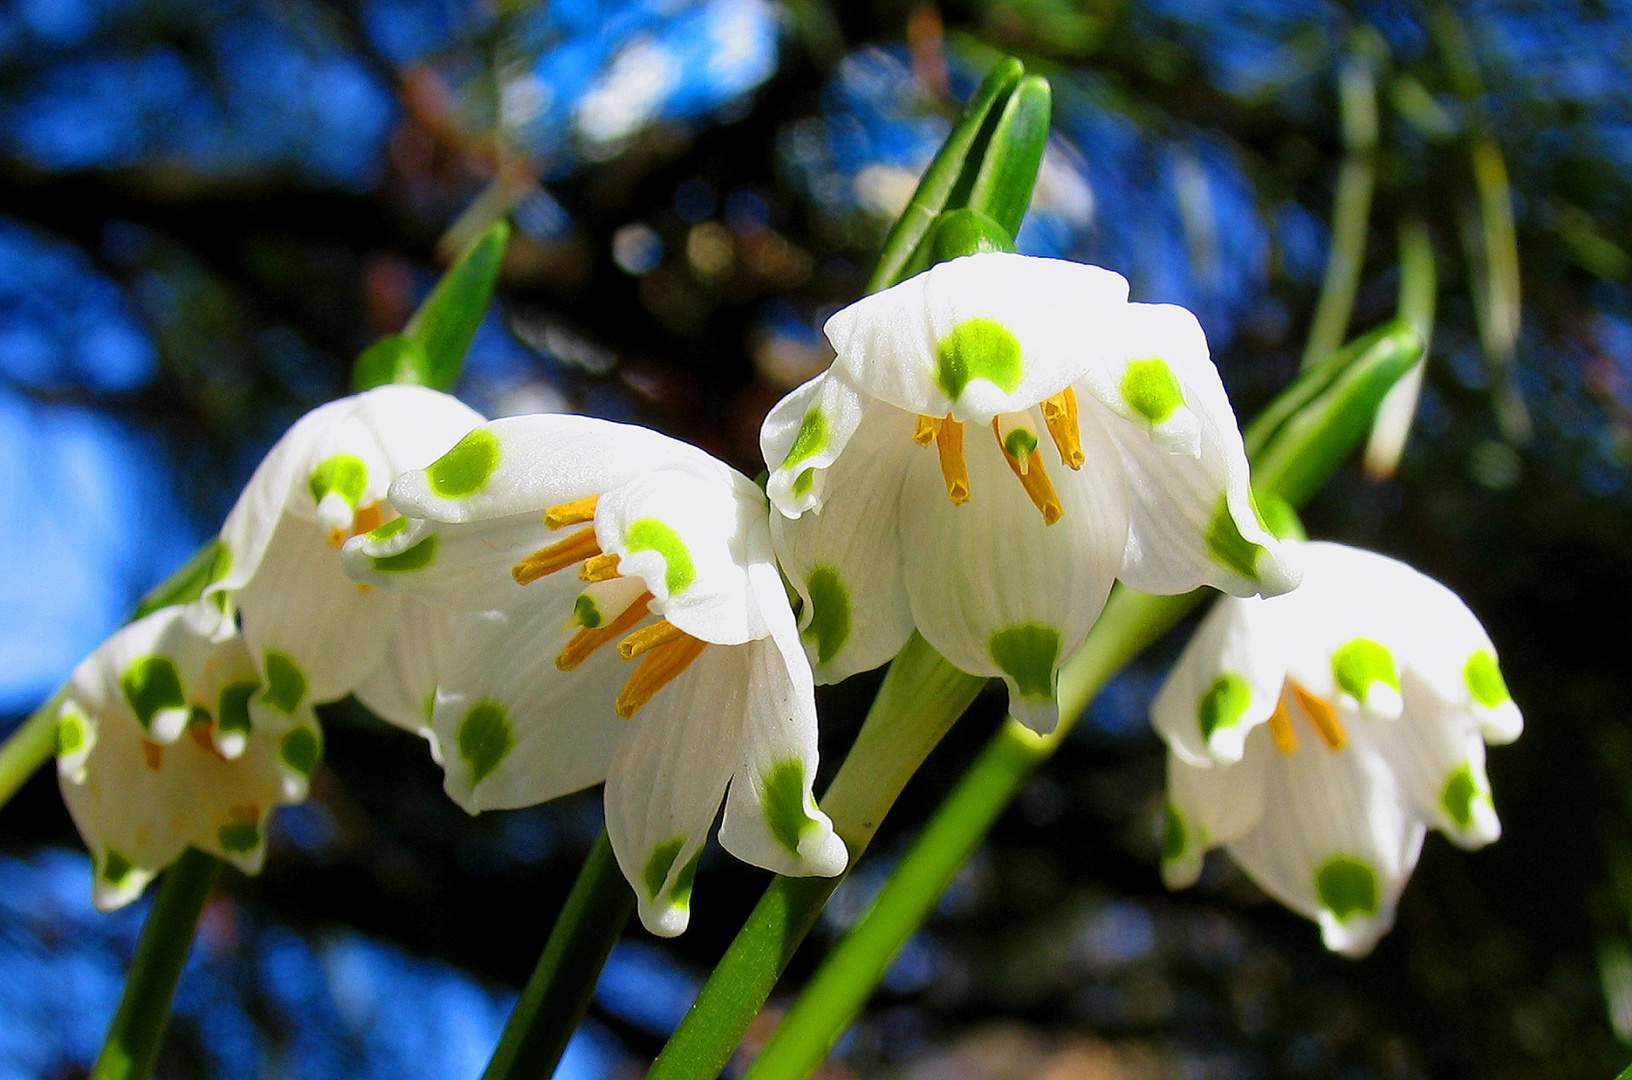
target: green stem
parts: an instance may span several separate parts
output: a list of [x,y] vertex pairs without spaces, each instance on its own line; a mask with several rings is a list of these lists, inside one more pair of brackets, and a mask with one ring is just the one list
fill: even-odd
[[1377,113],[1375,81],[1369,60],[1357,53],[1344,64],[1340,76],[1340,108],[1346,152],[1337,179],[1332,222],[1331,246],[1322,287],[1303,356],[1303,365],[1308,368],[1338,348],[1345,339],[1360,281],[1365,253],[1368,223],[1375,178],[1374,154],[1377,140]]
[[[907,781],[987,681],[953,667],[915,632],[889,669],[860,733],[820,804],[849,848],[851,866],[857,861]],[[773,881],[653,1065],[647,1080],[714,1080],[725,1067],[740,1040],[841,878],[777,878]]]
[[14,730],[0,747],[0,806],[4,806],[16,792],[55,752],[56,726],[56,698],[52,697]]
[[571,1037],[587,1009],[601,970],[635,907],[635,897],[616,862],[607,833],[603,830],[585,861],[550,934],[537,965],[511,1015],[499,1043],[483,1075],[483,1080],[515,1080],[551,1077]]
[[90,1074],[92,1080],[145,1080],[150,1075],[165,1032],[178,979],[190,951],[199,917],[223,864],[212,856],[188,847],[166,873],[145,921],[122,997],[99,1056]]

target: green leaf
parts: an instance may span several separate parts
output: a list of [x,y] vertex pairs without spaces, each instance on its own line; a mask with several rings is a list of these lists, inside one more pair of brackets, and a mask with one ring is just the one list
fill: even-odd
[[994,129],[971,190],[967,205],[988,215],[1011,236],[1017,233],[1030,201],[1046,144],[1051,119],[1052,97],[1050,84],[1043,77],[1033,75],[1024,77],[1007,101]]
[[[888,234],[866,291],[875,292],[905,279],[908,261],[929,232],[941,210],[962,206],[974,181],[966,176],[969,155],[983,147],[990,136],[994,110],[1020,83],[1025,69],[1017,59],[1006,58],[993,65],[968,103],[964,114],[924,174],[910,202]],[[961,189],[964,198],[953,197]]]
[[966,208],[943,213],[937,221],[932,236],[932,262],[940,262],[967,255],[995,251],[1013,252],[1015,247],[1011,231],[991,217],[975,209]]
[[503,220],[494,223],[457,258],[409,321],[401,335],[384,338],[362,354],[354,367],[353,384],[359,390],[389,382],[416,383],[447,391],[456,383],[466,352],[491,298],[509,236],[509,225]]
[[179,568],[165,580],[141,598],[131,619],[138,619],[168,605],[187,603],[197,599],[206,587],[226,574],[230,557],[226,549],[217,538],[204,544]]

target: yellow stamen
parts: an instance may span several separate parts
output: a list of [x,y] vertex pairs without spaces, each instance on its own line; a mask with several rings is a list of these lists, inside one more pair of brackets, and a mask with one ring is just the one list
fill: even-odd
[[1026,493],[1042,515],[1047,527],[1057,522],[1063,516],[1063,506],[1042,462],[1040,452],[1034,447],[1023,461],[1011,454],[1003,441],[998,421],[995,417],[991,425],[1005,459],[1016,476],[1020,481]]
[[684,632],[674,626],[665,619],[636,631],[620,642],[618,649],[621,656],[626,659],[632,659],[666,643],[684,636]]
[[596,554],[584,560],[579,572],[580,579],[590,583],[618,577],[619,556],[615,553]]
[[648,591],[643,593],[621,613],[609,622],[599,627],[579,629],[556,658],[556,666],[563,671],[573,670],[599,647],[624,635],[648,613],[648,605],[654,595]]
[[950,500],[955,505],[961,505],[970,499],[969,475],[964,455],[964,425],[949,414],[940,423],[935,436],[939,457],[940,466]]
[[330,547],[341,547],[347,538],[345,531],[337,527],[330,527],[327,533],[327,542]]
[[1046,426],[1064,464],[1074,470],[1080,469],[1085,460],[1081,447],[1077,400],[1073,388],[1068,386],[1058,394],[1044,400],[1040,405]]
[[352,535],[360,535],[371,531],[383,523],[385,517],[380,505],[377,501],[359,509],[354,516]]
[[1291,755],[1297,751],[1298,742],[1284,698],[1279,701],[1269,721],[1270,732],[1276,748],[1284,755]]
[[544,523],[547,528],[554,530],[570,525],[593,521],[599,495],[591,495],[573,501],[548,507],[544,511]]
[[1295,681],[1288,680],[1294,695],[1308,718],[1329,748],[1335,751],[1343,749],[1347,742],[1347,734],[1334,709],[1328,702],[1312,694]]
[[683,633],[680,637],[652,649],[630,676],[622,692],[615,702],[615,711],[622,719],[628,719],[664,686],[677,677],[700,655],[709,643]]
[[939,431],[942,421],[938,418],[920,414],[916,418],[913,440],[919,445],[927,446],[934,442]]
[[513,566],[512,575],[518,584],[525,585],[577,562],[599,555],[601,551],[593,527],[587,527],[577,531],[561,540],[538,550]]
[[146,740],[142,740],[142,750],[145,764],[151,770],[157,770],[162,767],[164,756],[164,745]]

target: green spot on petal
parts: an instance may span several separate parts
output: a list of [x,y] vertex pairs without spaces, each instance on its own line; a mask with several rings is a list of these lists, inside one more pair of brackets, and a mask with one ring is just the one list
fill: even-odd
[[1378,901],[1378,885],[1375,871],[1366,863],[1347,856],[1335,856],[1322,865],[1316,873],[1316,892],[1323,906],[1341,922],[1358,913],[1370,915],[1376,912]]
[[219,543],[214,556],[209,573],[207,584],[212,584],[226,577],[232,565],[233,557],[231,550],[223,543]]
[[1448,778],[1441,795],[1441,801],[1447,813],[1459,828],[1466,830],[1471,825],[1473,818],[1472,803],[1479,790],[1470,767],[1464,764]]
[[1054,667],[1060,654],[1061,638],[1059,631],[1051,627],[1029,623],[1012,626],[995,632],[989,640],[989,652],[995,665],[1012,680],[1016,692],[1022,697],[1051,698],[1054,694]]
[[1167,362],[1158,356],[1129,361],[1120,384],[1121,395],[1129,407],[1153,424],[1159,424],[1166,420],[1183,401],[1181,384]]
[[700,848],[678,874],[670,894],[671,903],[678,908],[689,908],[696,874],[703,852]]
[[1006,393],[1017,389],[1022,377],[1023,369],[1021,345],[1015,335],[999,322],[986,318],[972,318],[960,323],[938,344],[936,381],[947,397],[954,401],[959,399],[970,381],[979,378],[987,379]]
[[816,824],[806,811],[805,799],[806,791],[804,763],[797,759],[788,759],[774,767],[766,779],[763,792],[764,807],[769,828],[776,841],[791,853],[797,855],[800,838],[804,831]]
[[1494,708],[1508,701],[1511,697],[1495,656],[1491,651],[1481,649],[1470,656],[1463,669],[1464,680],[1475,702],[1486,708]]
[[367,535],[371,540],[382,541],[401,533],[408,527],[409,519],[405,516],[398,516],[387,521],[369,531]]
[[820,408],[814,406],[805,413],[793,444],[781,465],[784,470],[820,452],[827,444],[829,435],[827,418]]
[[499,456],[499,444],[497,438],[487,428],[477,428],[466,435],[451,449],[426,469],[427,483],[436,495],[446,498],[458,498],[475,494],[483,488],[497,465]]
[[80,715],[65,711],[59,716],[56,735],[56,752],[58,756],[70,754],[81,748],[85,744],[86,733],[83,719]]
[[297,727],[284,734],[280,740],[279,753],[284,764],[294,771],[309,778],[314,774],[321,760],[322,748],[318,733],[310,727]]
[[320,463],[309,477],[309,487],[314,501],[320,501],[331,492],[338,494],[349,504],[356,507],[367,485],[368,469],[365,462],[352,454],[340,453],[331,456]]
[[1020,461],[1025,461],[1038,445],[1038,440],[1035,433],[1023,427],[1016,427],[1010,431],[1004,439],[1004,448],[1009,456]]
[[665,580],[668,593],[672,596],[686,589],[695,579],[695,569],[689,551],[676,530],[659,519],[650,517],[635,520],[625,533],[625,546],[630,553],[649,550],[658,552],[665,560]]
[[792,490],[795,495],[801,497],[809,493],[813,489],[816,473],[814,467],[803,471],[793,480]]
[[261,843],[261,830],[259,824],[253,820],[236,819],[220,826],[217,832],[217,838],[222,850],[232,854],[243,854],[253,850]]
[[270,651],[265,654],[263,666],[267,680],[266,688],[262,693],[262,701],[287,715],[292,714],[305,697],[307,686],[306,677],[293,659],[281,652]]
[[219,695],[218,712],[218,727],[220,731],[248,733],[252,726],[249,708],[250,697],[261,687],[257,681],[238,681],[223,687]]
[[582,627],[590,629],[598,628],[603,621],[601,613],[593,598],[587,592],[578,596],[574,603],[573,622]]
[[1217,678],[1198,702],[1198,722],[1203,738],[1209,740],[1215,731],[1239,723],[1250,703],[1251,693],[1248,683],[1240,674],[1226,673]]
[[1187,836],[1184,821],[1170,803],[1166,809],[1161,845],[1161,856],[1163,861],[1170,862],[1180,858],[1186,850]]
[[655,902],[660,896],[669,873],[685,844],[684,837],[678,837],[656,847],[651,853],[641,875],[649,897]]
[[492,773],[514,746],[514,738],[504,706],[490,699],[481,701],[470,709],[459,727],[457,741],[460,754],[470,766],[472,774],[471,782],[473,786]]
[[847,592],[835,568],[828,566],[818,566],[813,569],[806,582],[812,608],[811,620],[801,633],[815,642],[818,664],[829,664],[847,641],[851,628],[851,610]]
[[394,555],[375,557],[371,560],[375,571],[382,573],[401,573],[421,570],[431,563],[436,553],[438,537],[433,533],[407,549]]
[[149,656],[134,660],[127,669],[121,681],[122,690],[138,721],[144,729],[150,728],[155,715],[162,710],[186,707],[178,669],[167,657]]
[[135,868],[129,859],[116,850],[109,848],[104,854],[100,875],[103,881],[113,885],[117,885],[126,879]]
[[1332,656],[1332,668],[1335,681],[1346,692],[1358,701],[1364,702],[1371,686],[1378,681],[1398,690],[1399,682],[1394,660],[1390,651],[1382,644],[1370,639],[1356,638],[1341,646]]
[[[1229,508],[1227,497],[1222,497],[1207,534],[1208,549],[1219,562],[1247,578],[1255,581],[1259,578],[1256,566],[1258,558],[1265,550],[1264,546],[1248,540],[1244,537]],[[1262,519],[1255,500],[1252,500],[1252,510],[1262,526]]]

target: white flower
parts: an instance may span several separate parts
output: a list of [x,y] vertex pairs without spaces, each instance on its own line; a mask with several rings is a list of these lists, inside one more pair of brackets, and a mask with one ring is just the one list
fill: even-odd
[[817,757],[813,681],[771,552],[766,501],[752,482],[701,451],[644,429],[579,416],[535,415],[498,420],[476,429],[428,469],[403,475],[391,488],[391,501],[404,515],[345,546],[346,567],[354,577],[468,611],[458,633],[426,649],[422,665],[435,668],[430,720],[451,796],[470,811],[535,804],[604,780],[608,834],[649,929],[668,936],[685,929],[695,863],[723,797],[727,800],[719,840],[736,856],[781,874],[833,876],[845,866],[846,850],[811,795]]
[[221,529],[225,565],[205,592],[229,617],[236,610],[244,639],[265,684],[261,699],[287,717],[304,705],[332,700],[354,690],[387,718],[410,727],[422,726],[420,708],[406,714],[390,705],[387,688],[370,695],[365,682],[387,654],[395,625],[416,628],[427,616],[419,612],[405,613],[400,597],[360,587],[342,572],[338,549],[347,537],[379,526],[391,512],[385,497],[390,482],[401,472],[429,464],[483,419],[453,397],[416,385],[387,385],[325,404],[299,419],[259,464]]
[[1299,544],[1304,582],[1293,594],[1269,600],[1224,598],[1206,618],[1152,705],[1152,719],[1169,748],[1169,805],[1162,873],[1171,888],[1194,882],[1206,851],[1221,845],[1268,894],[1320,924],[1327,947],[1354,957],[1366,954],[1393,923],[1395,903],[1418,856],[1427,826],[1437,828],[1465,849],[1492,842],[1501,832],[1484,767],[1484,745],[1513,741],[1523,721],[1506,688],[1490,640],[1468,608],[1448,589],[1396,560],[1334,543]]
[[261,681],[239,636],[210,636],[201,607],[165,607],[119,630],[76,668],[58,709],[58,772],[63,798],[95,861],[93,900],[104,911],[128,903],[189,845],[231,862],[250,874],[259,870],[264,854],[265,824],[273,804],[303,801],[322,752],[321,735],[309,707],[303,706],[269,724],[268,708],[260,702]]
[[1231,408],[1198,322],[1181,307],[1126,303],[1127,282],[1109,270],[1063,261],[992,252],[955,259],[837,312],[825,327],[838,355],[831,369],[793,392],[773,409],[761,432],[778,557],[804,602],[801,630],[820,681],[835,681],[887,661],[915,627],[952,663],[972,673],[1005,678],[1013,715],[1041,733],[1056,726],[1056,671],[1093,624],[1116,577],[1146,592],[1177,593],[1208,583],[1237,594],[1281,592],[1297,579],[1252,506],[1246,457]]

